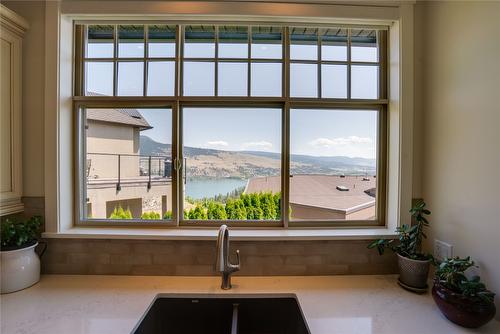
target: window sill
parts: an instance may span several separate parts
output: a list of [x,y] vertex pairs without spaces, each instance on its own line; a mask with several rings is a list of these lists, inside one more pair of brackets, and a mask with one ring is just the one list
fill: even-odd
[[[146,229],[136,228],[106,228],[84,227],[76,227],[58,233],[50,232],[46,232],[42,234],[42,238],[92,239],[118,239],[141,240],[215,240],[218,230],[216,229],[196,228],[156,229],[150,228]],[[230,233],[232,240],[241,241],[270,241],[287,240],[291,241],[304,240],[361,240],[381,238],[389,238],[397,235],[394,231],[384,227],[378,228],[348,229],[253,229],[232,229]]]

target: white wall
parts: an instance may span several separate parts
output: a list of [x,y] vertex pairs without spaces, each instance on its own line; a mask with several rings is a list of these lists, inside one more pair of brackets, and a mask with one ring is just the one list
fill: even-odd
[[44,196],[44,96],[45,36],[45,3],[41,1],[2,1],[2,4],[19,14],[29,22],[30,26],[24,37],[23,46],[23,74],[22,79],[23,99],[22,103],[23,133],[23,196]]
[[500,294],[500,94],[500,2],[433,2],[417,4],[416,19],[416,34],[422,34],[416,41],[416,67],[422,81],[417,85],[417,106],[416,114],[422,116],[420,132],[423,143],[421,152],[422,182],[422,193],[432,212],[432,230],[428,244],[429,250],[435,237],[454,245],[454,254],[460,256],[470,255],[480,265],[480,273],[490,288]]

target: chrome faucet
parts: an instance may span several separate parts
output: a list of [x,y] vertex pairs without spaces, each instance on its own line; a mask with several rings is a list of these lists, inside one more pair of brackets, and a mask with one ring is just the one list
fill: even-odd
[[221,288],[225,290],[231,289],[231,275],[232,273],[240,270],[240,259],[239,250],[236,250],[237,262],[236,264],[231,264],[229,261],[229,231],[227,225],[222,225],[219,230],[216,247],[216,259],[215,268],[216,272],[222,273],[222,281]]

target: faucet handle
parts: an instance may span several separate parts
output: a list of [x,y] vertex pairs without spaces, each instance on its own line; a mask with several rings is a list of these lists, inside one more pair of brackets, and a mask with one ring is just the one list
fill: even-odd
[[228,264],[230,269],[230,272],[235,272],[240,270],[240,255],[239,250],[236,250],[237,263],[235,264]]
[[239,271],[240,267],[240,251],[238,250],[236,250],[237,263],[235,265],[238,269]]

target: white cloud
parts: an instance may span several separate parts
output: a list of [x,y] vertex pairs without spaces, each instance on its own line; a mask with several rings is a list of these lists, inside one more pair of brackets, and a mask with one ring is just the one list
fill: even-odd
[[216,141],[210,141],[206,142],[206,146],[211,147],[228,147],[229,145],[226,141],[218,140]]
[[309,142],[309,145],[319,148],[331,148],[341,146],[361,144],[368,144],[372,143],[372,138],[353,136],[347,136],[349,137],[325,138],[317,138]]
[[253,149],[260,150],[271,150],[273,146],[273,144],[269,142],[265,141],[260,141],[256,142],[246,142],[242,144],[242,148],[245,150]]

